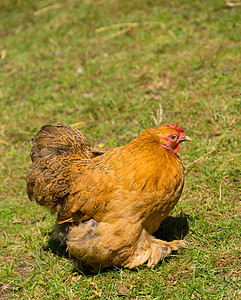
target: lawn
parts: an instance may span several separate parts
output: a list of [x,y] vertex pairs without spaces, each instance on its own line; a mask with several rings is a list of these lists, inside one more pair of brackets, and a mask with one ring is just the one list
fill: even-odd
[[[0,209],[1,216],[0,225],[1,234],[0,251],[0,299],[219,299],[241,299],[241,209],[240,205],[241,71],[241,1],[207,0],[172,0],[168,1],[146,0],[82,0],[53,1],[1,0],[0,5]],[[151,270],[144,266],[134,270],[116,268],[93,274],[63,252],[50,246],[49,241],[56,216],[28,200],[25,188],[25,173],[29,168],[30,141],[42,125],[59,123],[73,124],[84,133],[93,145],[106,148],[123,145],[139,134],[143,129],[177,121],[193,139],[192,143],[183,144],[179,153],[186,170],[186,181],[182,197],[168,219],[160,228],[161,233],[170,238],[179,232],[188,243],[188,247],[179,254],[174,254]]]

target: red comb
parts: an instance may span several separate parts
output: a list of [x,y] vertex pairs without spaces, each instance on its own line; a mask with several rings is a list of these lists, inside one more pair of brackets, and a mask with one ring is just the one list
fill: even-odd
[[175,126],[173,122],[172,124],[168,124],[167,127],[172,128],[177,130],[181,133],[184,133],[184,131],[180,126],[179,127],[177,123]]

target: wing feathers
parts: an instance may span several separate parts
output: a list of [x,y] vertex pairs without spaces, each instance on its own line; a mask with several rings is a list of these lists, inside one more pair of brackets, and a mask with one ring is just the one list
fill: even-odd
[[105,152],[93,148],[90,143],[86,140],[84,135],[78,130],[66,125],[59,124],[55,126],[47,125],[42,127],[36,136],[32,140],[31,159],[33,163],[31,167],[31,171],[27,174],[27,192],[30,199],[35,199],[40,205],[44,205],[55,211],[57,206],[62,203],[69,193],[70,184],[76,178],[82,174],[83,167],[89,164],[92,158],[102,155]]

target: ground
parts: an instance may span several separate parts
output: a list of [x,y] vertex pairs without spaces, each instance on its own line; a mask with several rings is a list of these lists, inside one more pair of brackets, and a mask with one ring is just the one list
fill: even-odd
[[[241,6],[239,1],[209,0],[132,1],[118,0],[49,1],[1,0],[0,7],[0,167],[1,258],[0,299],[221,299],[240,299],[241,250],[240,235],[241,230],[240,187],[240,124],[241,102],[240,94],[241,62],[240,32]],[[159,234],[168,238],[184,238],[189,246],[179,254],[174,254],[151,271],[144,266],[133,271],[121,268],[116,268],[92,275],[60,249],[54,249],[49,241],[56,216],[28,200],[25,189],[25,173],[29,167],[30,140],[42,125],[60,123],[73,124],[84,133],[92,144],[99,147],[110,147],[123,145],[139,134],[142,129],[177,121],[193,139],[192,143],[183,144],[179,152],[186,169],[186,180],[183,194],[177,206],[159,230]]]

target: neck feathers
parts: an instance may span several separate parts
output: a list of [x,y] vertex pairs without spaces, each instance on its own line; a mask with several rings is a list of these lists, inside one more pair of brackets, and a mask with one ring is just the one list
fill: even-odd
[[160,135],[158,134],[156,129],[150,128],[152,129],[144,130],[141,134],[141,135],[136,138],[129,143],[125,147],[137,155],[140,154],[140,155],[144,155],[148,157],[152,157],[156,159],[160,159],[161,157],[165,157],[169,156],[173,157],[177,156],[172,152],[174,151],[168,151],[161,146]]
[[165,180],[170,180],[170,182],[179,175],[183,173],[183,167],[176,154],[171,150],[164,149],[161,145],[159,136],[154,129],[144,130],[142,134],[121,149],[128,151],[127,152],[131,163],[129,166],[131,170],[130,172],[135,179],[134,181],[144,188],[150,190],[159,190],[159,184],[162,185]]

